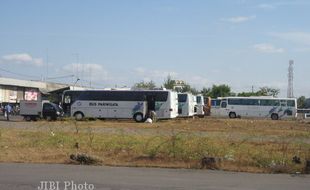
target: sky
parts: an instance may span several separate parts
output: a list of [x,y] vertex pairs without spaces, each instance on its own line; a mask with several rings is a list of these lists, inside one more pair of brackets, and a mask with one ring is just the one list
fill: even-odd
[[117,87],[130,87],[139,82],[152,80],[160,87],[169,74],[175,80],[183,80],[198,89],[221,84],[228,84],[234,92],[257,90],[261,87],[266,86],[280,89],[280,97],[287,97],[288,71],[289,60],[294,60],[294,94],[297,98],[302,95],[310,98],[310,87],[309,82],[306,78],[310,71],[310,0],[216,0],[84,0],[0,0],[0,76],[34,80],[42,80],[74,84],[79,77],[78,84],[100,88]]

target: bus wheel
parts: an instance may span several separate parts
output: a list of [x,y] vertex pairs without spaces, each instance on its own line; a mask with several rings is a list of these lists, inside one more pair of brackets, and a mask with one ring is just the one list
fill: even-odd
[[143,118],[144,120],[143,115],[142,113],[136,113],[136,115],[135,113],[133,117],[136,122],[143,122]]
[[229,114],[229,118],[236,118],[236,113],[234,112],[230,112]]
[[25,120],[27,121],[31,121],[32,119],[32,117],[30,116],[25,116]]
[[83,113],[81,112],[76,112],[74,115],[75,119],[78,121],[82,120],[84,117]]
[[274,120],[278,120],[279,119],[278,114],[275,114],[275,113],[271,115],[271,119]]

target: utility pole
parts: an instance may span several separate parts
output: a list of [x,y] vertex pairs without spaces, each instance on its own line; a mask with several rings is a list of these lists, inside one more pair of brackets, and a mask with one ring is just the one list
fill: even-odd
[[73,90],[75,90],[75,87],[77,83],[80,79],[78,77],[73,85]]

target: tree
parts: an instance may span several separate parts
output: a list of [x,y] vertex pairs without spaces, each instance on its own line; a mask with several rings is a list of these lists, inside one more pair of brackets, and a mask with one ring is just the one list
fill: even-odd
[[166,89],[172,89],[178,92],[191,92],[193,94],[199,94],[199,91],[197,89],[193,88],[188,84],[185,82],[181,84],[177,84],[177,81],[172,79],[170,75],[168,75],[166,80],[165,81],[163,85]]
[[230,96],[232,94],[231,89],[228,85],[223,84],[221,85],[213,85],[212,87],[209,95],[213,98],[223,97]]
[[258,91],[254,92],[244,92],[238,93],[237,97],[238,96],[242,97],[259,96],[271,96],[275,97],[279,94],[280,90],[278,89],[267,87],[261,87]]
[[155,88],[156,86],[156,84],[152,81],[146,82],[142,81],[140,82],[135,84],[134,87],[134,88],[143,89],[150,89],[150,90]]
[[201,94],[205,97],[210,97],[211,95],[211,89],[209,88],[204,87],[201,91]]
[[279,89],[267,87],[261,87],[259,91],[257,91],[257,95],[260,96],[270,96],[277,97],[280,91]]
[[297,101],[297,107],[300,108],[305,108],[306,106],[306,100],[305,96],[302,96],[298,98]]
[[208,88],[204,87],[201,91],[201,94],[205,97],[217,98],[220,97],[235,96],[235,93],[231,92],[231,88],[227,85],[223,84],[221,85],[213,85],[212,88]]
[[174,89],[175,83],[176,83],[174,79],[173,81],[170,75],[168,75],[167,78],[164,83],[164,88],[169,89]]
[[198,95],[200,93],[196,88],[192,87],[191,86],[190,91],[191,93],[195,95]]
[[238,93],[237,96],[242,97],[258,96],[258,93],[256,92],[240,92],[242,93]]

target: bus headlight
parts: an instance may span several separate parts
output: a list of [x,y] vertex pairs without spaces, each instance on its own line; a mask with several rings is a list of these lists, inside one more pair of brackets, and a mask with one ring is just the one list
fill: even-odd
[[60,112],[58,111],[55,113],[58,115],[60,115]]

